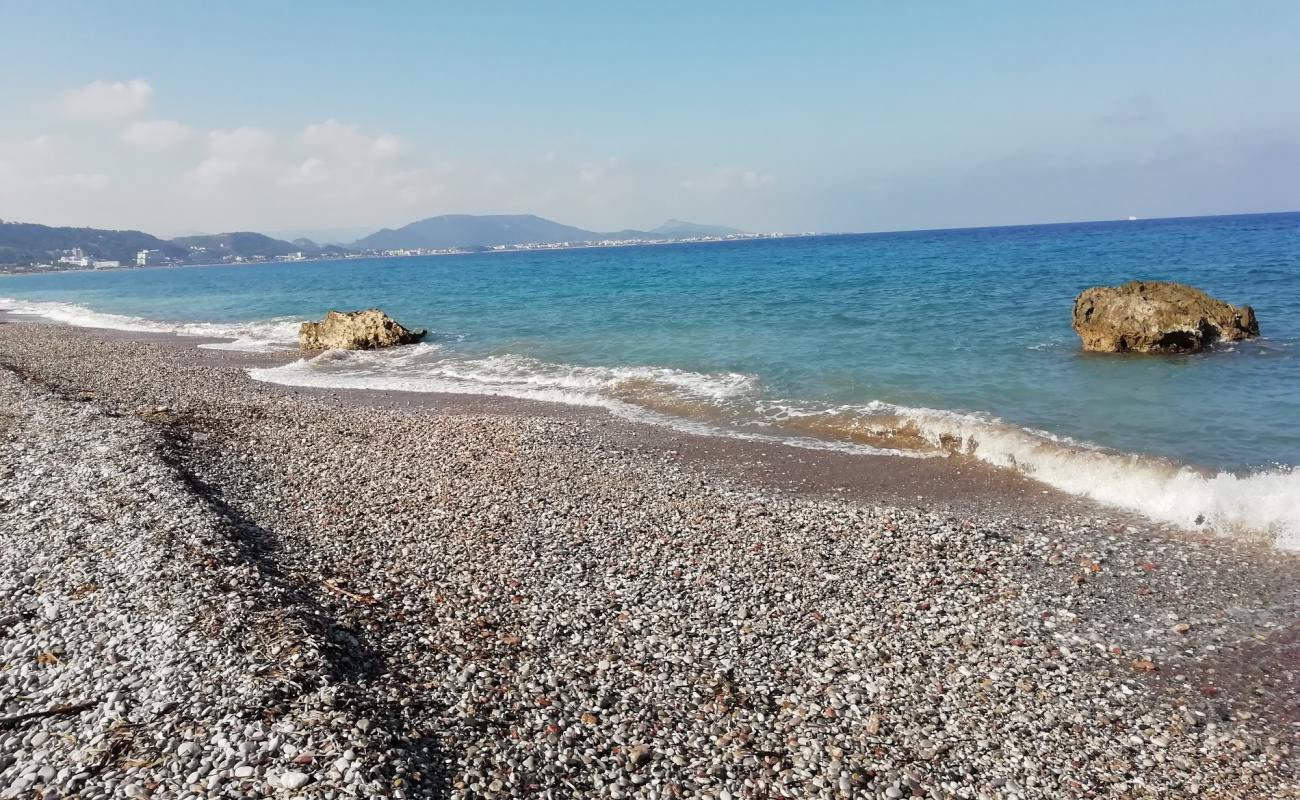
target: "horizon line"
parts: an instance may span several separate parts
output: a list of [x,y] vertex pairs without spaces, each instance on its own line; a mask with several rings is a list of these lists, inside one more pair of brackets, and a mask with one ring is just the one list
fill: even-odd
[[[988,230],[1069,225],[1099,224],[1130,221],[1137,222],[1153,222],[1181,220],[1300,214],[1300,209],[1146,217],[1125,217],[1010,223],[987,225],[960,225],[949,227],[929,227],[844,231],[768,231],[765,235],[779,233],[791,237],[878,235],[909,233],[931,233],[955,231]],[[169,237],[158,236],[140,228],[99,228],[88,225],[51,225],[46,223],[8,219],[0,219],[0,225],[40,225],[44,227],[143,233],[165,241],[200,236],[216,236],[249,233],[275,238],[262,231],[247,229],[235,229],[210,233],[182,233]],[[534,213],[508,214],[477,214],[445,213],[420,218],[399,227],[434,218],[458,216],[469,217],[499,217],[532,216],[561,225],[568,225]],[[397,230],[388,226],[373,229],[372,233]],[[671,221],[685,221],[673,217]],[[753,234],[759,232],[738,230]],[[641,230],[633,228],[626,228],[622,230]],[[734,227],[724,225],[714,227]]]

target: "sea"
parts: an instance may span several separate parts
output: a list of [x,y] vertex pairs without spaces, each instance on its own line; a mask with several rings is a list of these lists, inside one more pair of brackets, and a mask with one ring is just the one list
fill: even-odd
[[[1300,544],[1300,213],[1264,214],[436,256],[26,275],[0,278],[0,308],[76,325],[226,339],[206,346],[257,351],[293,350],[298,323],[337,309],[380,307],[405,325],[430,330],[423,344],[374,352],[334,351],[248,372],[255,379],[284,385],[501,395],[604,408],[625,417],[691,432],[902,458],[972,458],[1161,522],[1274,537],[1283,548]],[[1255,306],[1262,337],[1185,356],[1085,354],[1071,328],[1072,300],[1081,289],[1133,279],[1187,282],[1229,302]]]

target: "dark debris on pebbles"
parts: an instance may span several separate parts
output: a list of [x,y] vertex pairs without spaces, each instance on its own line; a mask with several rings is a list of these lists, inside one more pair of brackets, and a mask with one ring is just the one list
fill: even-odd
[[1296,797],[1296,559],[1228,541],[1200,541],[1120,526],[1096,517],[936,512],[763,491],[612,439],[598,418],[452,413],[331,402],[249,382],[237,366],[204,365],[180,347],[98,339],[92,331],[0,323],[0,724],[0,798],[410,797],[825,798]]

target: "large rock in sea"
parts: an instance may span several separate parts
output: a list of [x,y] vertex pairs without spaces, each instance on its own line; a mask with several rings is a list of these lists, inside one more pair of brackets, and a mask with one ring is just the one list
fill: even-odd
[[1215,341],[1237,341],[1259,335],[1259,327],[1253,310],[1249,305],[1237,306],[1215,299],[1199,289],[1178,283],[1157,281],[1132,281],[1118,287],[1095,287],[1084,290],[1076,297],[1073,314],[1073,327],[1081,338],[1085,350],[1103,352],[1174,353],[1198,352]]
[[425,330],[411,331],[400,325],[379,309],[373,308],[354,312],[329,311],[322,322],[304,322],[299,329],[299,349],[310,350],[342,349],[349,350],[368,350],[418,342],[426,334]]

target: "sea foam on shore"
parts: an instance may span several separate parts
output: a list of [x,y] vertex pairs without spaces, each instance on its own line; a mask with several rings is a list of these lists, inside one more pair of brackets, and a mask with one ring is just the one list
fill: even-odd
[[229,340],[199,344],[203,348],[255,352],[270,352],[296,349],[299,320],[284,318],[247,322],[190,322],[153,320],[137,316],[101,312],[77,303],[18,300],[0,296],[0,312],[23,316],[33,316],[73,326],[143,333]]
[[733,373],[710,375],[666,368],[581,366],[547,363],[521,356],[457,357],[432,344],[390,351],[326,353],[279,366],[249,369],[254,380],[305,387],[496,395],[603,408],[634,421],[665,425],[684,432],[762,440],[804,447],[912,457],[964,456],[1016,471],[1057,489],[1138,513],[1156,521],[1227,534],[1267,537],[1286,550],[1300,548],[1300,473],[1290,466],[1242,475],[1178,464],[1165,459],[1104,449],[1045,432],[1012,425],[990,416],[880,403],[831,407],[767,397],[757,377]]

